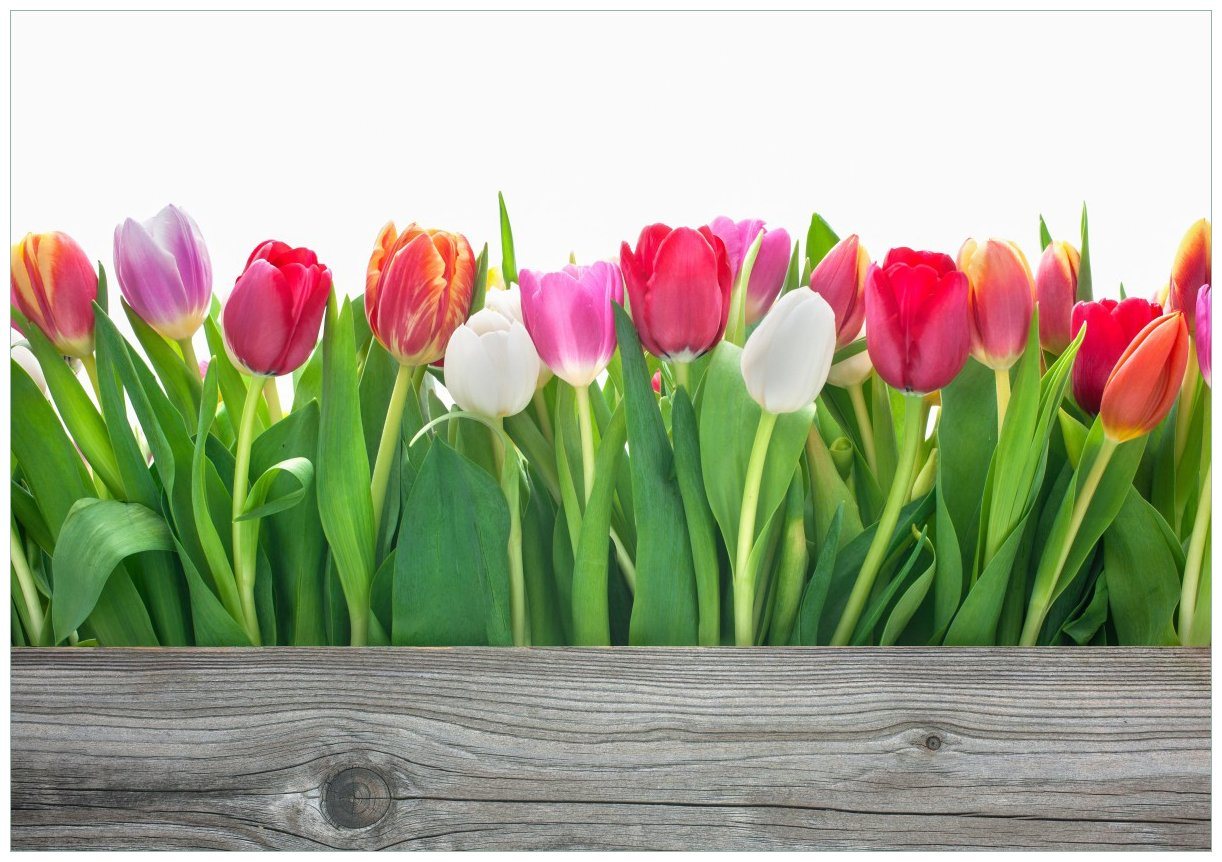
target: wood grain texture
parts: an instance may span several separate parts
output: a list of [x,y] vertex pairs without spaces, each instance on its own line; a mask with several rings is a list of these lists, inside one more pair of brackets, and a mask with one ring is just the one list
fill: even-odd
[[498,849],[1207,848],[1210,840],[1210,656],[1208,650],[1042,649],[277,649],[12,650],[11,831],[13,849],[291,848]]

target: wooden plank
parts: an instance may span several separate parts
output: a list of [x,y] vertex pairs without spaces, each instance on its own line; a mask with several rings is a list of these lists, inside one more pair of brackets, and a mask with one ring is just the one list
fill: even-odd
[[1210,840],[1210,651],[1136,649],[536,649],[399,649],[125,650],[12,650],[11,831],[13,849],[292,848],[498,849],[1208,848]]

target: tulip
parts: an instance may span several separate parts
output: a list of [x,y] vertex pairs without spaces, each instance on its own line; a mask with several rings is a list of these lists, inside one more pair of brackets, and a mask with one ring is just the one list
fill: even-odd
[[662,387],[661,370],[656,370],[651,377],[651,386],[656,395],[661,395],[662,391]]
[[706,227],[696,229],[681,227],[673,230],[664,224],[655,224],[643,229],[634,250],[626,242],[621,244],[621,267],[629,298],[632,316],[645,348],[657,357],[684,365],[713,348],[723,336],[728,318],[733,281],[724,243]]
[[1072,313],[1072,331],[1075,335],[1082,325],[1086,324],[1086,332],[1075,360],[1072,375],[1073,398],[1083,410],[1091,414],[1098,414],[1105,385],[1118,360],[1135,336],[1149,323],[1161,315],[1163,311],[1157,304],[1138,297],[1131,297],[1119,302],[1111,299],[1076,303]]
[[1039,308],[1039,335],[1042,348],[1054,354],[1061,354],[1072,340],[1071,332],[1072,312],[1076,297],[1080,264],[1080,254],[1072,245],[1063,241],[1054,241],[1045,250],[1041,258],[1035,279],[1037,299]]
[[529,404],[535,392],[535,385],[539,372],[540,358],[524,325],[489,309],[482,309],[454,331],[446,347],[444,373],[445,386],[462,409],[490,419],[499,419],[519,413]]
[[1170,312],[1151,321],[1135,335],[1117,361],[1104,387],[1099,414],[1105,435],[1118,444],[1149,433],[1167,416],[1178,395],[1188,361],[1189,337],[1185,315],[1180,312]]
[[969,286],[969,321],[973,356],[983,364],[995,370],[1011,368],[1025,349],[1035,297],[1034,281],[1024,255],[1013,242],[991,239],[982,244],[969,238],[959,251],[958,266],[967,275]]
[[1199,368],[1206,385],[1212,388],[1211,368],[1212,364],[1211,355],[1211,286],[1207,284],[1198,292],[1195,317],[1196,323],[1196,350]]
[[858,338],[865,321],[865,284],[870,262],[868,254],[860,242],[856,234],[843,238],[828,252],[811,273],[810,288],[828,302],[836,316],[837,348],[843,348]]
[[740,278],[748,250],[759,234],[763,232],[763,239],[749,275],[745,303],[746,322],[750,325],[761,319],[780,294],[789,265],[792,243],[785,229],[767,230],[762,220],[752,219],[736,222],[722,215],[708,225],[709,230],[725,244],[727,259],[734,283]]
[[866,294],[867,344],[872,363],[882,379],[893,387],[908,393],[928,393],[946,386],[959,373],[966,361],[971,343],[968,319],[968,280],[948,255],[898,248],[890,251],[881,267],[872,263],[868,271]]
[[474,257],[467,239],[460,234],[421,228],[413,223],[396,237],[393,222],[382,229],[367,269],[365,303],[366,312],[373,334],[402,366],[424,366],[441,358],[451,334],[465,320],[471,305],[474,281]]
[[1173,265],[1170,284],[1170,309],[1182,311],[1186,315],[1189,333],[1195,332],[1195,314],[1197,294],[1202,286],[1211,283],[1211,255],[1212,237],[1211,226],[1208,220],[1200,219],[1189,228],[1178,247]]
[[97,296],[98,281],[97,274],[85,253],[73,239],[64,233],[53,232],[41,234],[28,234],[19,242],[11,246],[11,301],[23,316],[39,328],[61,354],[82,359],[88,366],[91,362],[94,344],[94,316],[92,304]]
[[559,377],[574,388],[587,387],[605,369],[617,346],[612,304],[623,304],[623,283],[619,268],[614,263],[598,262],[590,266],[567,266],[559,272],[541,273],[530,270],[519,270],[522,313],[526,327],[544,363]]
[[[128,217],[114,232],[114,255],[116,272],[122,294],[137,315],[163,336],[180,343],[186,351],[191,339],[207,315],[211,298],[212,278],[210,259],[198,227],[187,213],[169,204],[150,219],[140,223]],[[185,359],[193,371],[197,364],[192,350]]]
[[759,326],[748,339],[741,355],[741,369],[748,393],[767,412],[776,414],[796,412],[810,405],[822,389],[827,379],[836,345],[836,318],[831,306],[820,295],[807,291],[792,291],[781,298],[764,317]]

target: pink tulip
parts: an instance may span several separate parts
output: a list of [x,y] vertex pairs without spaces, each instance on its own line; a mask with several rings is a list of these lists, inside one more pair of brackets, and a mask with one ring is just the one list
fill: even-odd
[[709,230],[724,243],[729,266],[736,285],[748,251],[762,230],[764,236],[751,271],[747,288],[745,311],[747,324],[754,324],[767,312],[781,291],[788,268],[792,247],[791,239],[785,229],[767,230],[762,219],[749,219],[736,222],[725,216],[719,216],[708,225]]
[[605,368],[617,346],[612,303],[622,303],[624,290],[620,270],[615,264],[600,261],[589,266],[570,265],[558,272],[547,273],[525,270],[519,272],[523,320],[540,356],[556,376],[575,387],[588,386]]
[[124,298],[139,316],[164,337],[180,341],[191,337],[198,329],[207,315],[211,298],[212,276],[209,256],[198,227],[188,214],[170,204],[144,223],[128,218],[114,230],[114,255],[117,278]]
[[865,296],[866,275],[870,264],[868,253],[860,243],[858,236],[854,234],[839,241],[824,257],[811,273],[810,288],[826,300],[835,313],[837,333],[837,348],[843,348],[858,338],[865,320],[866,309]]
[[1039,331],[1041,346],[1046,350],[1056,354],[1063,352],[1072,339],[1071,333],[1072,313],[1076,298],[1081,256],[1075,247],[1064,241],[1054,241],[1045,250],[1041,258],[1035,279],[1039,313]]
[[969,238],[959,251],[958,268],[969,277],[969,321],[973,355],[978,361],[995,370],[1007,369],[1014,364],[1025,349],[1035,298],[1035,284],[1025,257],[1014,243],[1004,240],[989,239],[983,243]]
[[1196,350],[1200,370],[1207,385],[1212,389],[1211,324],[1211,285],[1205,284],[1197,293],[1195,321],[1196,327]]

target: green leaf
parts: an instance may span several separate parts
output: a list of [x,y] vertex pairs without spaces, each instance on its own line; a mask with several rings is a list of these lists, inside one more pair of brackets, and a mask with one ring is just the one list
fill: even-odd
[[1052,242],[1052,238],[1044,219],[1041,213],[1039,217],[1039,234],[1041,251],[1045,250]]
[[[903,565],[885,584],[877,593],[862,615],[852,638],[852,644],[856,646],[866,645],[869,641],[872,633],[882,619],[884,613],[907,582],[927,544],[926,533],[923,529]],[[924,579],[926,591],[932,576],[934,565],[932,560],[930,564],[913,583],[914,585]],[[906,536],[900,536],[900,541],[906,541]],[[903,625],[907,624],[908,620],[904,618]],[[893,633],[898,638],[899,631]],[[920,596],[923,600],[924,591]],[[915,605],[911,610],[915,612]]]
[[[309,459],[302,457],[294,457],[279,462],[266,469],[251,487],[241,515],[234,520],[241,521],[255,520],[290,509],[303,500],[313,481],[314,467]],[[272,493],[273,486],[280,477],[291,477],[294,481],[291,487]]]
[[1115,519],[1103,535],[1103,565],[1108,587],[1106,596],[1120,644],[1126,646],[1158,646],[1174,643],[1174,637],[1168,638],[1180,596],[1180,572],[1184,566],[1179,544],[1168,543],[1169,531],[1158,512],[1131,487]]
[[720,568],[714,518],[705,492],[696,413],[686,388],[680,388],[674,393],[672,407],[672,429],[675,468],[691,544],[696,581],[698,605],[698,643],[703,646],[717,646],[720,641]]
[[488,247],[486,242],[475,262],[475,274],[473,285],[472,301],[468,313],[468,317],[483,308],[485,304],[488,276]]
[[1067,622],[1062,628],[1061,632],[1081,645],[1089,644],[1106,621],[1109,603],[1109,584],[1105,573],[1100,573],[1095,580],[1090,598],[1084,605],[1077,617]]
[[175,540],[175,545],[182,563],[190,594],[192,625],[194,633],[194,647],[251,646],[250,640],[242,627],[227,611],[201,577],[184,548]]
[[795,242],[793,248],[792,253],[783,284],[783,292],[788,292],[796,288],[801,284],[800,275],[801,261],[799,257],[799,243]]
[[135,335],[167,394],[186,422],[192,421],[197,415],[200,404],[201,383],[197,375],[197,370],[187,368],[180,353],[164,338],[135,313],[125,300],[121,300],[122,307]]
[[[879,646],[890,646],[895,644],[906,629],[924,600],[934,581],[937,567],[937,557],[935,546],[927,539],[922,540],[932,558],[928,565],[907,588],[892,608],[879,641]],[[919,554],[922,542],[919,540],[914,553]]]
[[1082,209],[1080,231],[1081,229],[1081,240],[1080,259],[1076,297],[1076,301],[1092,301],[1093,295],[1089,245],[1089,237],[1087,211],[1086,205],[1084,201]]
[[499,214],[502,251],[502,277],[507,285],[517,283],[518,278],[512,230],[503,195],[498,191]]
[[807,584],[791,636],[791,645],[812,646],[817,645],[819,624],[836,564],[836,559],[840,544],[840,532],[843,519],[844,508],[842,503],[833,515],[829,529],[823,539],[813,572]]
[[610,422],[597,454],[594,485],[581,521],[580,532],[574,563],[572,585],[574,644],[590,646],[609,646],[611,642],[608,586],[609,538],[616,465],[623,451],[627,436],[622,405]]
[[997,442],[997,428],[994,377],[990,369],[969,358],[964,368],[951,384],[941,391],[942,408],[937,433],[939,453],[939,492],[960,547],[963,570],[970,572],[975,558],[980,513],[990,459]]
[[835,245],[839,241],[839,237],[821,215],[814,213],[807,233],[805,249],[809,267],[815,268]]

